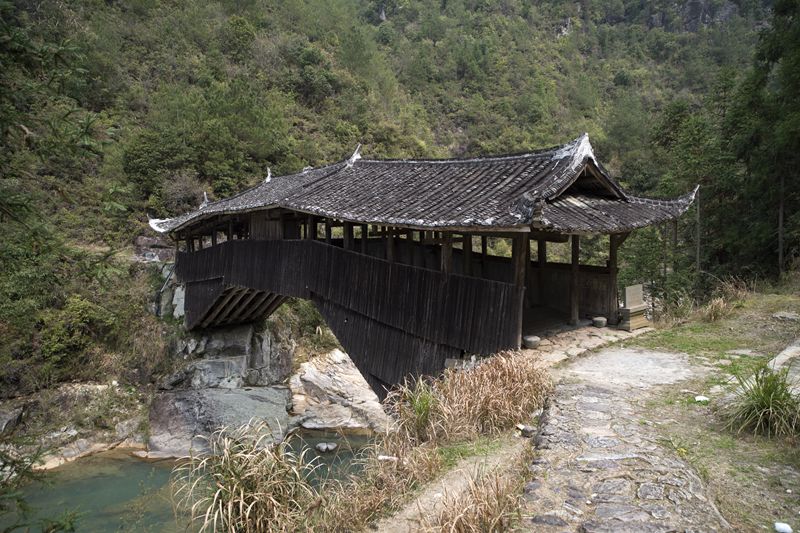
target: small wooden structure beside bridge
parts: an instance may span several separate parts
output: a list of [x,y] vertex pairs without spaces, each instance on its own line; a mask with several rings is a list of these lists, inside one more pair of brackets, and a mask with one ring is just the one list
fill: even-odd
[[[586,133],[570,143],[545,150],[506,156],[440,160],[365,160],[357,152],[347,160],[285,176],[273,177],[234,196],[203,205],[194,212],[170,219],[149,221],[156,232],[169,233],[176,244],[176,276],[186,287],[185,324],[188,329],[224,326],[259,320],[272,314],[289,296],[311,300],[371,386],[382,398],[386,389],[410,375],[435,375],[443,370],[446,359],[471,354],[487,355],[520,346],[525,313],[567,312],[573,324],[583,316],[606,316],[613,325],[617,319],[617,249],[632,230],[673,220],[685,212],[694,199],[694,192],[676,198],[662,199],[637,196],[624,190],[596,159]],[[609,258],[605,267],[580,265],[580,235],[610,235]],[[572,241],[571,264],[547,262],[547,243]],[[490,255],[488,243],[491,238],[511,239],[511,258]],[[536,258],[532,259],[532,242],[536,242]]]

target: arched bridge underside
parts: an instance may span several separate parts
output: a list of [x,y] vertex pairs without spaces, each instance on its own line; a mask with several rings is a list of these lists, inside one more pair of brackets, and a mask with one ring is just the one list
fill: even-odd
[[525,287],[495,281],[450,274],[392,262],[332,246],[313,240],[231,240],[203,250],[177,253],[176,275],[186,286],[186,328],[218,326],[245,322],[270,315],[290,296],[312,301],[372,388],[382,398],[390,387],[410,375],[435,375],[443,370],[446,358],[459,358],[463,352],[487,355],[518,346]]

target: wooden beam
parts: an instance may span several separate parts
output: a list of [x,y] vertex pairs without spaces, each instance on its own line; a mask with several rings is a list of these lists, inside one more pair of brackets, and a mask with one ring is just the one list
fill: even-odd
[[406,264],[413,266],[414,264],[414,234],[413,230],[409,230],[406,234]]
[[232,322],[237,319],[247,307],[260,292],[257,290],[252,290],[247,296],[241,303],[236,311],[228,318],[228,322]]
[[386,234],[386,257],[387,261],[391,263],[394,262],[394,227],[388,227]]
[[465,235],[463,242],[463,253],[464,271],[464,275],[469,277],[473,277],[473,258],[472,235]]
[[220,313],[227,305],[230,301],[240,290],[239,288],[232,288],[228,294],[220,303],[216,308],[213,313],[211,313],[201,325],[201,327],[205,328],[211,323],[215,320]]
[[330,219],[329,217],[325,217],[325,243],[329,245],[332,243],[331,224]]
[[616,243],[617,248],[623,244],[631,234],[630,232],[626,232],[628,233],[617,234],[616,236],[617,240],[617,245]]
[[488,237],[484,235],[481,238],[481,276],[483,279],[487,279],[486,271],[488,252]]
[[217,244],[217,224],[216,220],[214,221],[212,232],[212,246],[216,246]]
[[576,325],[580,322],[579,313],[579,304],[580,278],[579,261],[580,239],[579,235],[571,235],[572,242],[571,267],[571,284],[570,297],[571,303],[570,308],[571,312],[570,325]]
[[369,236],[368,227],[365,223],[360,225],[361,231],[361,254],[367,254],[368,250],[368,238]]
[[452,271],[453,232],[444,232],[444,235],[441,253],[441,272],[446,275],[450,275]]
[[521,235],[512,240],[512,264],[513,272],[512,283],[518,287],[524,287],[525,279],[525,264],[524,241]]
[[251,316],[256,317],[262,316],[265,312],[281,295],[274,293],[266,293],[267,297],[252,314]]
[[312,240],[316,239],[317,228],[316,217],[312,215],[309,215],[307,229],[307,239]]
[[252,304],[251,309],[241,316],[241,320],[244,321],[250,318],[254,313],[264,302],[272,293],[266,292],[262,292],[258,298]]
[[275,295],[277,296],[270,304],[265,310],[263,314],[268,316],[275,312],[287,299],[287,297],[282,295]]
[[353,224],[350,222],[345,222],[343,226],[343,244],[344,250],[348,250],[348,251],[353,249]]
[[243,288],[238,291],[236,296],[229,302],[223,311],[215,322],[218,324],[226,323],[229,320],[231,313],[235,311],[236,307],[239,303],[249,291],[247,288]]
[[617,313],[619,304],[617,280],[617,265],[619,240],[616,235],[610,235],[609,252],[609,266],[611,279],[609,289],[609,303],[610,315],[607,322],[611,325],[618,325],[618,320]]
[[[429,238],[424,240],[424,244],[443,244],[444,240],[443,238]],[[453,237],[452,242],[455,243],[463,243],[464,241],[464,237]]]
[[537,250],[539,269],[538,279],[539,301],[540,305],[547,306],[547,292],[545,287],[546,279],[547,249],[547,241],[543,240],[539,240],[537,244]]
[[569,241],[569,235],[549,232],[539,231],[532,230],[529,235],[531,240],[542,240],[552,242],[559,242],[564,243]]
[[533,306],[533,300],[531,276],[532,271],[530,258],[531,254],[531,247],[530,234],[524,234],[523,239],[524,272],[524,284],[526,288],[524,300],[525,300],[525,306],[529,308]]

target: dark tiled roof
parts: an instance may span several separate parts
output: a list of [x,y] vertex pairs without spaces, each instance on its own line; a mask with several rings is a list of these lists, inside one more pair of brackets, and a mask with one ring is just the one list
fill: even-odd
[[[272,207],[281,207],[354,222],[427,228],[463,228],[486,229],[530,226],[537,219],[536,204],[543,205],[540,221],[544,227],[561,232],[609,233],[645,226],[677,217],[684,212],[693,198],[684,197],[651,203],[628,194],[610,177],[594,155],[586,133],[572,142],[549,149],[514,155],[465,159],[431,160],[362,160],[356,154],[348,160],[317,169],[271,179],[229,198],[212,203],[191,213],[167,220],[151,220],[151,226],[159,232],[172,232],[214,214],[245,212]],[[585,170],[590,171],[592,183],[588,195],[575,194],[576,181]]]
[[601,197],[593,194],[567,192],[554,200],[541,203],[541,211],[535,209],[533,225],[538,228],[548,230],[555,230],[562,233],[587,234],[600,234],[625,232],[665,222],[676,218],[685,212],[694,200],[696,191],[671,199],[655,199],[627,195],[627,201],[623,201]]

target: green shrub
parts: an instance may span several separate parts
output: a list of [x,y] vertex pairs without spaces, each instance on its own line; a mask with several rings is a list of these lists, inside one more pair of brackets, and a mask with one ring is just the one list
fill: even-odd
[[730,414],[729,427],[739,432],[746,430],[772,437],[790,436],[795,433],[798,425],[798,413],[800,403],[792,393],[793,383],[788,379],[788,369],[775,372],[766,364],[761,364],[750,378],[743,377],[741,373],[734,373],[740,385],[736,392],[737,400]]
[[435,439],[440,427],[438,423],[438,391],[434,388],[436,384],[429,379],[422,377],[410,382],[406,380],[401,388],[397,388],[398,394],[390,404],[395,415],[400,425],[414,442],[421,443]]

